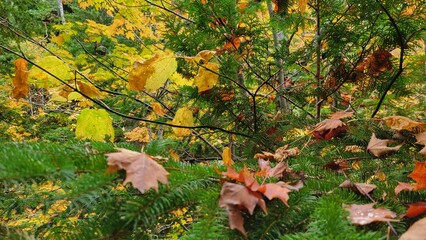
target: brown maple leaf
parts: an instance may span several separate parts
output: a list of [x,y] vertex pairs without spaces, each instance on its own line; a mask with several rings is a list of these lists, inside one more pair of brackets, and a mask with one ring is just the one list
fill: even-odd
[[288,189],[277,184],[269,183],[267,184],[261,185],[258,189],[259,193],[260,192],[270,200],[274,199],[275,198],[279,198],[287,207],[288,205],[289,196],[288,194],[291,190]]
[[228,214],[229,224],[231,229],[236,229],[242,233],[247,240],[247,234],[244,227],[244,219],[241,213],[241,212],[237,206],[238,205],[234,205],[228,204],[230,205],[226,205],[226,209]]
[[331,119],[341,119],[349,117],[352,117],[354,113],[355,112],[336,112],[329,115],[330,120]]
[[235,205],[239,207],[243,207],[248,210],[251,215],[252,215],[257,204],[259,205],[265,213],[267,213],[266,204],[262,197],[262,196],[259,192],[251,191],[248,187],[238,184],[227,182],[225,182],[222,187],[219,200],[219,207],[224,208],[228,205]]
[[326,140],[330,139],[334,137],[337,137],[346,132],[347,128],[346,124],[339,119],[326,119],[316,125],[314,131],[313,129],[313,134],[316,139],[322,139]]
[[345,180],[342,184],[339,185],[339,187],[344,188],[348,188],[359,194],[363,195],[367,195],[372,191],[377,188],[377,186],[373,184],[361,183],[353,183],[349,180]]
[[426,213],[426,202],[418,202],[410,204],[409,203],[409,207],[406,213],[402,215],[402,217],[409,218],[413,218]]
[[395,186],[394,192],[395,194],[395,199],[399,194],[400,192],[406,190],[410,191],[414,190],[414,186],[408,183],[399,182],[399,183],[396,188]]
[[259,158],[258,162],[260,170],[261,171],[256,172],[255,175],[255,176],[262,177],[274,177],[278,178],[281,177],[286,170],[287,169],[287,165],[283,162],[278,163],[274,168],[271,168],[270,166],[270,162],[265,160],[261,158]]
[[421,219],[416,222],[403,234],[401,236],[399,239],[400,240],[418,240],[425,239],[426,233],[426,217]]
[[123,184],[131,183],[136,188],[142,193],[152,188],[158,192],[158,181],[164,184],[168,184],[168,180],[167,178],[169,174],[163,167],[151,158],[148,154],[135,152],[130,150],[119,148],[118,152],[105,154],[108,158],[107,157],[107,161],[108,166],[113,168],[124,169],[126,172],[126,178]]
[[414,190],[421,190],[426,189],[426,162],[416,162],[415,164],[415,168],[412,173],[411,172],[408,176],[414,180],[416,181],[416,186],[415,184]]
[[382,119],[386,125],[392,129],[400,131],[402,130],[413,131],[425,131],[426,129],[426,123],[424,122],[418,122],[402,116],[390,116]]
[[386,222],[393,221],[398,221],[393,219],[391,219],[396,217],[396,213],[382,207],[375,209],[373,207],[374,203],[370,203],[372,204],[357,205],[359,204],[352,204],[344,206],[344,207],[350,214],[349,218],[353,224],[360,225],[364,225],[369,224],[373,222],[382,221]]
[[387,139],[386,140],[380,139],[378,139],[374,133],[373,133],[371,138],[368,144],[367,149],[371,154],[377,157],[382,157],[393,151],[397,151],[401,148],[402,144],[394,147],[388,147],[387,144],[392,141]]

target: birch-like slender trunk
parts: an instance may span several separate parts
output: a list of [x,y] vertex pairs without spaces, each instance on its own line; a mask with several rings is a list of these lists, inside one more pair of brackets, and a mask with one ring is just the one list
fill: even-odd
[[66,23],[65,20],[63,5],[62,0],[57,0],[58,6],[58,11],[60,18],[61,16],[61,22],[63,26]]

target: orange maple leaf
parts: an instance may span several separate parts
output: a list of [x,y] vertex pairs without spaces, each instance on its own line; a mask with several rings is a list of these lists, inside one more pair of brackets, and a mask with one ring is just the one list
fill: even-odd
[[409,218],[413,218],[415,217],[423,214],[426,213],[426,202],[418,202],[410,204],[409,203],[409,208],[406,213],[401,216],[403,217]]
[[421,190],[426,189],[426,162],[416,162],[415,164],[415,168],[412,173],[411,172],[408,176],[414,180],[416,181],[416,186],[415,184],[414,190]]
[[169,174],[162,166],[152,159],[150,155],[144,153],[140,153],[125,149],[118,149],[118,152],[105,154],[107,156],[108,166],[114,169],[124,169],[126,172],[126,178],[123,184],[124,185],[129,182],[142,193],[152,188],[158,192],[158,181],[164,184],[168,184],[168,180],[167,178]]
[[258,188],[259,193],[260,192],[270,200],[274,199],[275,198],[279,198],[286,206],[290,206],[288,204],[289,197],[288,193],[292,190],[290,190],[287,188],[279,186],[281,185],[270,183],[262,185]]
[[373,222],[382,221],[388,222],[391,221],[398,221],[391,219],[396,217],[396,213],[382,207],[375,209],[373,207],[374,203],[370,203],[372,204],[366,204],[362,205],[354,204],[348,205],[344,207],[350,214],[349,218],[353,224],[360,225],[365,225]]

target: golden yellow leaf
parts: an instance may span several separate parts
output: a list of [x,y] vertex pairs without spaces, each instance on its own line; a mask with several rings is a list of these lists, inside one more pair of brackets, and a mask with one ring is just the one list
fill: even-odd
[[29,75],[28,68],[28,63],[25,59],[21,58],[19,58],[14,61],[15,69],[15,76],[13,80],[13,85],[14,87],[12,91],[12,97],[16,99],[19,99],[27,96],[29,92],[28,75]]
[[198,91],[199,93],[212,89],[217,82],[218,80],[218,75],[215,73],[219,72],[219,65],[215,63],[208,62],[201,67],[199,68],[198,73],[195,77],[194,80],[195,85],[198,87]]
[[[188,108],[187,107],[183,107],[183,108],[178,109],[172,121],[172,124],[182,126],[190,126],[188,127],[194,126],[194,123],[192,111]],[[172,127],[173,132],[179,137],[183,137],[188,135],[191,133],[191,129],[182,128],[178,128],[174,127],[173,129]]]
[[164,116],[165,113],[164,112],[162,107],[160,103],[156,102],[151,105],[151,106],[153,110],[156,114],[160,116]]
[[175,150],[171,149],[169,151],[169,156],[170,156],[172,160],[176,161],[180,161],[180,157],[176,152]]
[[129,75],[129,85],[131,90],[141,91],[141,90],[145,89],[148,91],[155,91],[164,85],[168,78],[171,77],[177,68],[177,62],[175,58],[171,52],[166,52],[164,53],[159,53],[155,55],[151,58],[144,61],[135,61]]
[[216,51],[206,50],[202,50],[204,51],[200,51],[196,56],[192,57],[184,57],[184,58],[186,61],[198,64],[202,61],[205,63],[209,61],[216,53]]
[[402,130],[413,131],[425,131],[426,129],[426,123],[424,122],[418,122],[402,116],[391,116],[383,118],[383,120],[387,126],[393,129],[398,131]]
[[84,94],[92,98],[99,98],[102,96],[101,91],[94,86],[81,81],[77,81],[77,83],[79,90],[80,91]]
[[226,166],[230,166],[234,164],[234,160],[233,162],[232,157],[231,149],[229,147],[225,147],[223,150],[222,155],[222,159],[224,163]]

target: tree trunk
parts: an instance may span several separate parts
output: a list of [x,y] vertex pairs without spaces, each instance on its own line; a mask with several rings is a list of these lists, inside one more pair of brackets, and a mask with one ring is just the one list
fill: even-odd
[[58,6],[58,13],[61,19],[61,22],[63,26],[65,23],[65,19],[63,5],[62,0],[57,0]]

